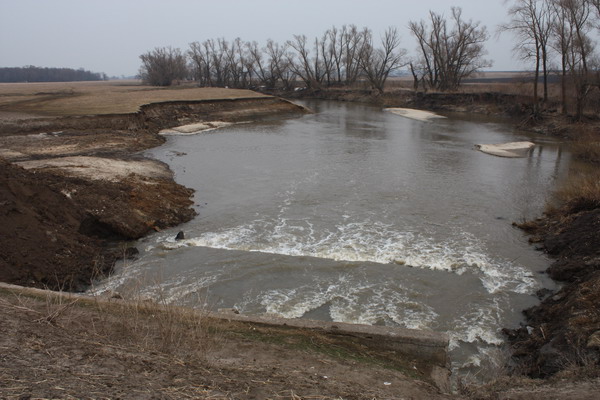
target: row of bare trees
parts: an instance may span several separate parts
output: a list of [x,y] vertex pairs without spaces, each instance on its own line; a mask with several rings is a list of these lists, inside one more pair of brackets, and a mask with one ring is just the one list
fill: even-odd
[[452,8],[451,28],[443,15],[431,13],[431,28],[424,22],[411,24],[409,28],[418,41],[423,56],[411,61],[407,59],[405,50],[400,47],[400,34],[396,28],[390,27],[377,40],[369,28],[360,29],[353,25],[330,28],[322,36],[310,39],[303,35],[297,35],[282,44],[269,40],[264,47],[255,42],[245,42],[238,38],[230,42],[222,38],[190,43],[190,49],[185,53],[173,48],[158,48],[142,55],[141,77],[147,82],[154,85],[169,85],[174,81],[191,78],[203,86],[224,86],[242,88],[256,86],[291,88],[300,80],[308,89],[355,84],[358,80],[365,81],[378,92],[383,92],[387,78],[396,70],[410,63],[415,79],[426,88],[448,90],[456,88],[464,78],[481,68],[491,64],[481,58],[484,53],[483,42],[488,39],[487,31],[477,23],[465,21],[459,8]]
[[[562,112],[566,114],[569,107],[569,97],[567,93],[567,84],[574,90],[574,109],[576,118],[581,119],[591,89],[599,86],[598,66],[593,38],[600,27],[600,0],[514,0],[510,2],[509,15],[511,20],[500,28],[500,32],[512,32],[518,40],[514,50],[522,59],[532,61],[534,70],[533,91],[533,108],[536,113],[541,109],[539,97],[539,81],[541,75],[543,88],[542,103],[548,102],[548,75],[555,69],[560,70]],[[558,69],[552,66],[552,60],[558,60]]]
[[[400,36],[396,28],[389,27],[377,41],[369,28],[360,29],[353,25],[332,28],[313,40],[299,34],[282,44],[269,40],[264,46],[239,39],[228,41],[222,38],[191,43],[186,52],[168,47],[155,49],[140,56],[142,63],[140,74],[145,81],[154,85],[170,85],[173,81],[192,79],[202,86],[249,88],[257,87],[292,89],[300,81],[308,90],[334,86],[352,85],[359,81],[366,82],[378,92],[383,92],[387,78],[396,70],[408,65],[413,76],[415,89],[448,91],[457,89],[464,80],[483,68],[491,67],[491,62],[485,59],[486,51],[484,45],[490,36],[485,26],[463,17],[462,9],[453,7],[449,16],[430,11],[428,19],[409,22],[409,30],[417,44],[417,55],[408,59],[406,50],[400,48]],[[600,76],[593,38],[600,30],[600,0],[506,0],[510,21],[499,28],[499,32],[512,32],[516,39],[515,53],[531,64],[534,72],[533,85],[533,109],[536,114],[548,99],[548,76],[557,70],[562,78],[562,110],[566,113],[572,96],[576,117],[581,119],[590,91],[600,85]],[[539,100],[539,83],[541,79],[543,90],[542,101]],[[574,96],[568,95],[568,88],[574,91]]]
[[354,25],[338,27],[334,27],[328,30],[320,37],[310,40],[305,35],[295,35],[293,39],[281,44],[269,40],[265,46],[260,47],[257,42],[245,42],[238,38],[230,42],[223,38],[191,43],[189,51],[185,55],[178,49],[168,48],[157,48],[140,56],[142,63],[140,74],[143,80],[153,85],[168,86],[174,81],[189,77],[203,86],[212,86],[246,88],[256,85],[264,86],[270,88],[281,87],[290,89],[298,79],[308,88],[315,89],[337,85],[351,85],[361,78],[366,79],[374,89],[382,92],[387,78],[395,70],[404,65],[404,56],[406,51],[400,48],[400,36],[395,28],[387,28],[381,39],[381,43],[376,43],[370,30],[366,28],[360,30]]

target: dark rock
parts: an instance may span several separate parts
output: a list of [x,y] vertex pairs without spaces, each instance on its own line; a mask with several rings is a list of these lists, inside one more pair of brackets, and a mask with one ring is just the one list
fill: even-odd
[[542,300],[550,296],[550,295],[554,292],[546,288],[542,288],[536,292],[536,296],[541,300]]
[[183,231],[179,231],[175,238],[177,240],[183,240],[185,239],[185,235]]

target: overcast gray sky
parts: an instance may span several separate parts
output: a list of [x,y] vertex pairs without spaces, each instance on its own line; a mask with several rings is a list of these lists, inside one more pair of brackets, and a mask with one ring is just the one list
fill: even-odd
[[156,47],[169,45],[186,51],[190,42],[222,37],[229,40],[239,37],[246,41],[256,41],[263,45],[269,38],[282,43],[296,34],[304,34],[309,37],[320,36],[328,27],[349,24],[371,28],[376,37],[389,26],[396,26],[402,35],[402,46],[414,54],[416,45],[407,28],[409,21],[425,19],[429,10],[449,15],[451,6],[463,7],[463,16],[485,24],[492,35],[486,46],[494,65],[492,70],[517,70],[525,67],[512,56],[512,37],[506,33],[497,40],[495,33],[497,25],[506,21],[506,7],[501,0],[359,0],[134,0],[0,0],[0,68],[30,65],[56,67],[82,68],[96,72],[106,72],[109,76],[136,75],[140,64],[139,55]]

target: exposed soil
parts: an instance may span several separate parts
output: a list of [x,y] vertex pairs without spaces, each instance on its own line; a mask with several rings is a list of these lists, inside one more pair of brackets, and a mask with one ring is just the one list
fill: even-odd
[[519,329],[506,331],[514,351],[513,356],[516,363],[513,367],[530,376],[544,378],[566,369],[583,368],[595,376],[599,376],[600,358],[600,209],[582,210],[565,206],[542,218],[522,225],[532,236],[530,241],[541,244],[541,248],[557,259],[546,272],[555,280],[564,282],[564,286],[555,293],[540,293],[544,298],[541,304],[524,311],[528,325]]
[[95,277],[108,273],[117,258],[130,255],[136,251],[124,249],[121,243],[142,237],[152,230],[160,230],[186,222],[196,215],[191,198],[193,191],[176,184],[168,167],[160,162],[143,158],[139,152],[164,143],[164,138],[157,133],[162,129],[203,121],[242,121],[278,115],[305,112],[302,108],[280,99],[268,97],[205,101],[177,101],[142,106],[140,111],[132,114],[59,117],[36,116],[10,111],[0,111],[0,281],[38,287],[82,291]]
[[[386,92],[382,94],[369,90],[346,89],[340,88],[331,88],[322,90],[287,92],[272,92],[289,98],[312,98],[343,101],[359,102],[378,105],[382,107],[400,107],[450,113],[464,113],[506,117],[524,129],[528,129],[537,133],[568,138],[573,138],[573,122],[559,113],[557,105],[548,105],[545,111],[533,118],[530,97],[521,95],[485,91],[468,93],[444,93],[438,92],[416,93],[411,90],[403,89]],[[579,125],[594,126],[596,130],[600,129],[600,120],[594,116],[588,116],[586,121]]]

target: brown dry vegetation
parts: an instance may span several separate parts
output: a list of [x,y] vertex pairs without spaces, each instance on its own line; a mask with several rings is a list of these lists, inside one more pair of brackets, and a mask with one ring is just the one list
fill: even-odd
[[[600,171],[596,169],[585,172],[580,172],[569,179],[565,184],[556,191],[556,197],[570,213],[573,213],[585,210],[592,210],[596,208],[600,208]],[[557,212],[557,210],[549,206],[548,213]]]
[[137,112],[142,105],[153,103],[169,101],[190,101],[263,97],[264,95],[248,90],[215,88],[200,88],[193,86],[175,86],[167,88],[161,88],[141,85],[138,81],[101,81],[99,82],[39,83],[0,83],[0,111],[49,116],[113,114],[125,114]]
[[0,293],[0,381],[0,398],[111,398],[166,399],[196,398],[209,399],[376,399],[408,398],[415,399],[450,399],[419,377],[419,371],[405,366],[401,362],[359,347],[347,347],[333,342],[324,335],[314,332],[215,320],[200,312],[142,301],[124,302],[119,300],[74,298],[66,296],[42,295],[2,289]]

